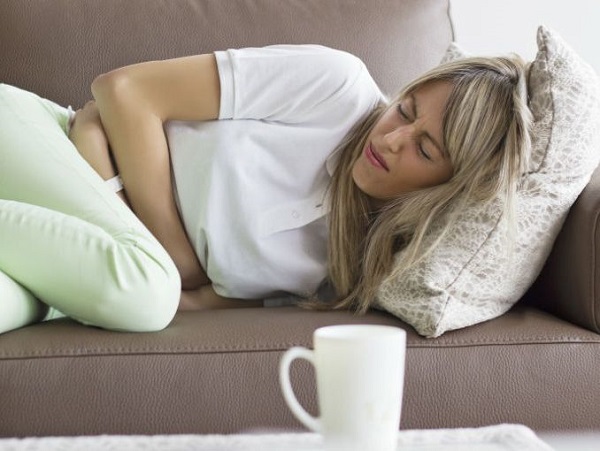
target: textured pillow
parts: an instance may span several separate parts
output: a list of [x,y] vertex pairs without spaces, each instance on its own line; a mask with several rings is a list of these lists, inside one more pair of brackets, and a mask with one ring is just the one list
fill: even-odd
[[[522,297],[540,272],[569,209],[589,180],[600,159],[600,80],[594,70],[586,63],[554,32],[540,26],[538,30],[538,53],[530,68],[528,84],[531,110],[534,116],[531,159],[517,194],[517,231],[515,241],[515,256],[508,258],[504,236],[507,225],[498,199],[486,205],[472,204],[461,213],[436,250],[401,277],[390,277],[380,286],[376,306],[388,311],[413,326],[419,334],[434,338],[447,331],[468,326],[500,316]],[[453,45],[446,59],[456,57],[458,50]],[[439,218],[436,228],[443,226],[443,218]],[[426,240],[434,240],[435,228]]]

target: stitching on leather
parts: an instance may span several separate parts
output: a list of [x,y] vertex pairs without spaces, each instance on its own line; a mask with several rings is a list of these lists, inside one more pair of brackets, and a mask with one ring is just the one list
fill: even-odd
[[534,336],[530,337],[493,339],[463,340],[454,340],[439,344],[433,345],[428,345],[427,343],[419,344],[414,344],[408,347],[421,348],[440,348],[459,347],[476,346],[480,345],[487,346],[520,345],[537,345],[558,344],[562,343],[567,344],[595,344],[600,343],[600,334],[597,339],[583,339],[573,336],[562,336],[548,337]]
[[[207,348],[189,347],[179,347],[167,349],[163,347],[149,348],[87,348],[75,350],[65,350],[57,351],[49,349],[34,352],[14,353],[0,353],[0,359],[8,360],[13,359],[44,358],[97,357],[112,357],[138,355],[216,354],[223,352],[228,353],[251,352],[282,352],[293,346],[298,346],[298,343],[278,343],[270,346],[212,346]],[[528,346],[545,345],[552,345],[557,343],[591,345],[600,343],[600,335],[597,340],[587,339],[571,336],[559,336],[550,338],[538,336],[523,338],[511,338],[483,340],[455,340],[437,344],[419,343],[408,343],[408,348],[419,349],[443,349],[461,347],[520,345]]]
[[0,353],[0,359],[18,359],[34,357],[47,357],[52,358],[75,357],[127,356],[152,354],[159,355],[196,354],[211,354],[224,352],[228,353],[251,352],[282,352],[293,346],[298,346],[298,343],[279,343],[269,346],[250,346],[246,344],[239,346],[213,346],[204,348],[200,347],[171,347],[167,348],[163,347],[131,348],[85,348],[69,350],[68,349],[58,350],[50,349],[35,351],[31,351],[20,353]]

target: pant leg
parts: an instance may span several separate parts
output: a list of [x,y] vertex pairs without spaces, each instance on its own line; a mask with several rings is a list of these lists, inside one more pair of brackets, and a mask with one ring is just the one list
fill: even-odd
[[0,333],[15,329],[42,320],[49,308],[46,305],[39,301],[27,290],[5,274],[0,271]]
[[163,329],[170,322],[176,311],[180,293],[180,280],[176,267],[164,249],[136,217],[118,198],[80,156],[66,135],[67,110],[28,92],[6,85],[0,85],[0,270],[46,304],[83,323],[116,330],[146,331]]

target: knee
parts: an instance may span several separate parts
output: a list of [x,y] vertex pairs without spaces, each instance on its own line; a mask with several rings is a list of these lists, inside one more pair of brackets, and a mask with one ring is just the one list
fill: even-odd
[[140,265],[135,268],[119,268],[119,275],[110,284],[106,284],[101,302],[96,305],[98,309],[92,316],[100,320],[93,323],[98,326],[112,330],[134,332],[150,332],[159,331],[167,327],[174,317],[179,304],[181,292],[181,283],[179,274],[174,264],[169,260],[157,261],[146,256],[145,261],[140,262],[140,258],[136,258],[134,262]]
[[123,318],[122,330],[137,332],[150,332],[162,330],[170,324],[176,313],[180,301],[181,289],[180,277],[176,269],[172,270],[161,267],[156,271],[152,271],[152,277],[143,279],[133,291],[123,303],[132,305],[127,310]]

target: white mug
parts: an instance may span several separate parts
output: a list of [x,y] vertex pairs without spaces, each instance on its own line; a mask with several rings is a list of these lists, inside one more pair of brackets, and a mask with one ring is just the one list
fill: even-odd
[[[322,434],[326,450],[361,451],[395,451],[397,445],[403,388],[406,335],[405,331],[395,327],[376,325],[337,325],[316,329],[313,336],[314,351],[301,347],[290,348],[283,356],[280,363],[280,382],[285,400],[293,413],[308,429]],[[317,393],[320,417],[316,418],[305,411],[296,398],[291,386],[289,374],[290,365],[295,358],[306,359],[314,365],[317,379]]]

